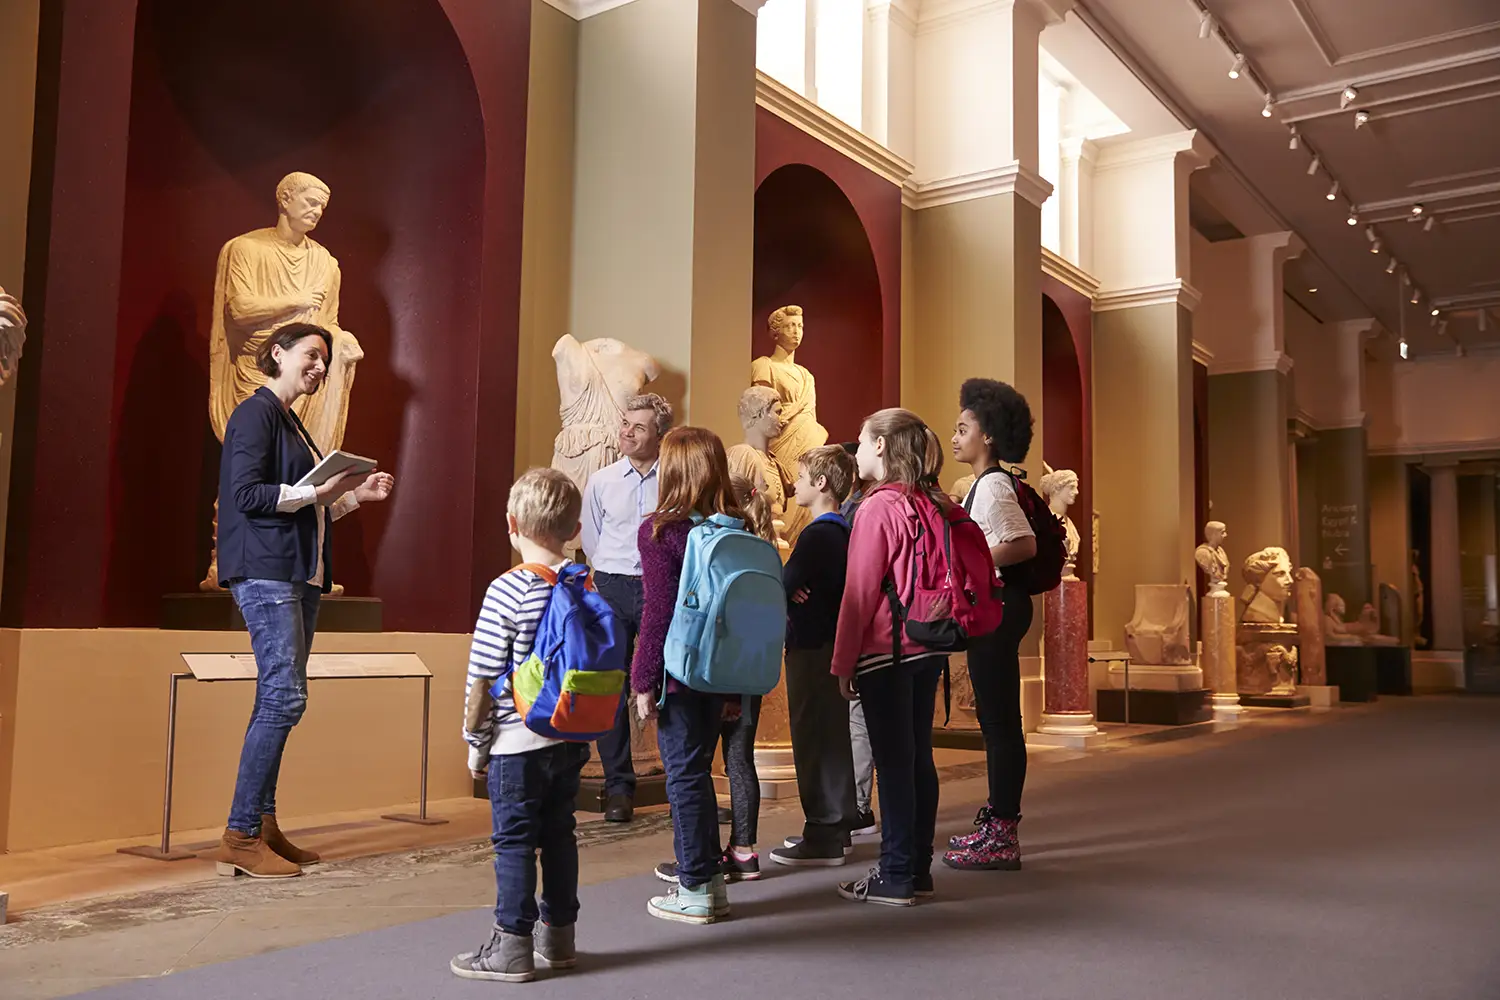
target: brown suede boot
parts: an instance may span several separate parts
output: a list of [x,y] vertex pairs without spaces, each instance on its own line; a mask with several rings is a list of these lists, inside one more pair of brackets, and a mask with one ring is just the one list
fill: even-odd
[[220,845],[211,855],[216,864],[216,870],[219,875],[228,876],[242,874],[257,878],[287,878],[299,876],[303,873],[298,865],[277,855],[261,837],[251,837],[240,831],[226,829]]
[[261,837],[272,851],[286,860],[301,866],[316,864],[321,860],[317,853],[299,848],[289,842],[279,828],[274,814],[262,814]]

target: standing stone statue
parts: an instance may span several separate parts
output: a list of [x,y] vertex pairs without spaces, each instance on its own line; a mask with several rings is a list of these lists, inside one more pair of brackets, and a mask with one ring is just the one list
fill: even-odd
[[555,439],[552,467],[568,474],[582,491],[591,475],[620,459],[618,440],[625,413],[624,404],[660,375],[660,365],[650,356],[610,337],[580,342],[567,333],[557,340],[552,353],[555,362],[559,389],[561,428]]
[[785,537],[785,519],[788,507],[786,482],[797,478],[780,467],[771,452],[772,443],[782,431],[781,401],[773,389],[762,386],[752,386],[742,393],[738,407],[738,414],[746,440],[729,448],[727,454],[730,472],[743,478],[765,494],[777,533],[778,547],[785,552],[789,547]]
[[1204,527],[1205,542],[1195,550],[1195,560],[1207,579],[1208,585],[1207,594],[1211,596],[1225,596],[1229,594],[1227,585],[1229,566],[1229,560],[1223,544],[1227,537],[1227,529],[1224,523],[1219,521],[1210,521]]
[[[274,226],[249,232],[225,243],[218,257],[210,335],[210,420],[221,443],[228,420],[234,409],[267,381],[256,365],[256,352],[276,328],[292,322],[307,322],[323,327],[331,333],[334,345],[324,384],[317,393],[302,397],[293,407],[321,452],[325,454],[342,446],[356,363],[365,356],[355,336],[339,326],[340,271],[336,258],[308,235],[318,224],[330,200],[330,187],[309,173],[293,172],[282,178],[275,191],[279,216]],[[200,590],[219,590],[215,550]]]
[[[774,311],[767,322],[775,343],[772,354],[754,359],[751,366],[752,385],[767,387],[775,391],[781,402],[783,431],[770,445],[770,453],[781,469],[795,475],[802,454],[827,443],[828,431],[817,421],[815,380],[812,373],[795,361],[795,354],[804,337],[804,318],[801,306],[788,305]],[[788,541],[793,542],[808,519],[805,509],[794,506],[786,515]],[[786,482],[784,486],[791,489],[793,482]]]
[[1247,586],[1240,599],[1244,607],[1241,617],[1241,622],[1285,623],[1284,605],[1291,595],[1293,572],[1289,555],[1283,548],[1272,546],[1248,556],[1242,569]]
[[1065,528],[1065,544],[1066,560],[1063,575],[1063,579],[1076,579],[1076,560],[1080,545],[1080,533],[1067,514],[1068,508],[1076,501],[1079,491],[1079,477],[1075,471],[1066,469],[1049,472],[1038,481],[1039,492],[1053,513],[1061,519]]
[[1318,574],[1309,567],[1300,567],[1295,572],[1294,593],[1298,634],[1299,664],[1299,683],[1305,686],[1325,687],[1327,683],[1326,648],[1327,642],[1323,617],[1322,583]]
[[27,319],[18,300],[0,287],[0,386],[7,384],[14,375],[21,356],[26,337]]

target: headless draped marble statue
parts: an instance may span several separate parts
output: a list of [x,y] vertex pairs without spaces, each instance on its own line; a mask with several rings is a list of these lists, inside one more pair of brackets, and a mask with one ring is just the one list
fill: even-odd
[[565,333],[555,344],[552,355],[555,360],[559,390],[561,428],[555,440],[552,467],[568,474],[582,491],[591,475],[620,459],[618,439],[625,414],[624,404],[660,375],[660,367],[652,357],[609,337],[582,342]]
[[[356,364],[365,356],[355,336],[339,326],[340,269],[336,258],[308,235],[319,223],[331,197],[329,186],[311,174],[293,171],[282,179],[275,190],[279,216],[275,225],[244,234],[225,243],[218,256],[210,337],[210,420],[221,443],[228,420],[234,409],[267,381],[256,365],[256,352],[277,328],[293,321],[315,324],[329,330],[334,344],[325,379],[319,391],[298,400],[293,408],[324,455],[342,446]],[[215,551],[201,590],[219,590]]]
[[[827,443],[828,432],[817,420],[815,378],[806,368],[796,363],[795,354],[804,337],[804,318],[802,307],[791,305],[774,310],[767,322],[775,344],[772,354],[754,359],[751,366],[752,385],[768,387],[776,392],[781,402],[782,432],[770,445],[770,452],[780,469],[795,476],[800,458],[807,452]],[[808,520],[807,512],[794,504],[786,513],[787,539],[792,542]],[[784,480],[784,489],[790,489],[795,483]]]
[[19,301],[0,287],[0,386],[6,385],[14,375],[22,352],[26,336],[27,319]]

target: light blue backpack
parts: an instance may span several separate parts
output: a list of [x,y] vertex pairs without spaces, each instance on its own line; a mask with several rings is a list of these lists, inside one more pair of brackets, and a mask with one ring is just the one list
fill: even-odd
[[786,603],[780,555],[774,545],[744,529],[743,521],[717,513],[706,519],[696,518],[688,537],[675,610],[665,643],[666,674],[692,690],[716,694],[753,696],[771,693],[780,677],[786,622]]

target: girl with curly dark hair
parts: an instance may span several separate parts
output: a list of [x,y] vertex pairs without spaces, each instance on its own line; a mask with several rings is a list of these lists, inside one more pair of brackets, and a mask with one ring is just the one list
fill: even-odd
[[[943,863],[958,869],[1020,869],[1021,863],[1017,830],[1027,761],[1021,713],[1019,647],[1033,620],[1032,598],[1025,588],[1012,586],[1004,588],[1004,617],[999,630],[971,642],[967,656],[977,712],[987,751],[989,801],[976,817],[976,831],[952,838]],[[976,480],[964,504],[984,532],[1003,584],[1006,569],[1036,556],[1038,542],[1017,497],[1014,477],[1023,474],[1006,467],[1024,461],[1033,438],[1033,417],[1025,397],[1005,382],[974,377],[963,384],[952,447],[955,460],[972,468]]]

